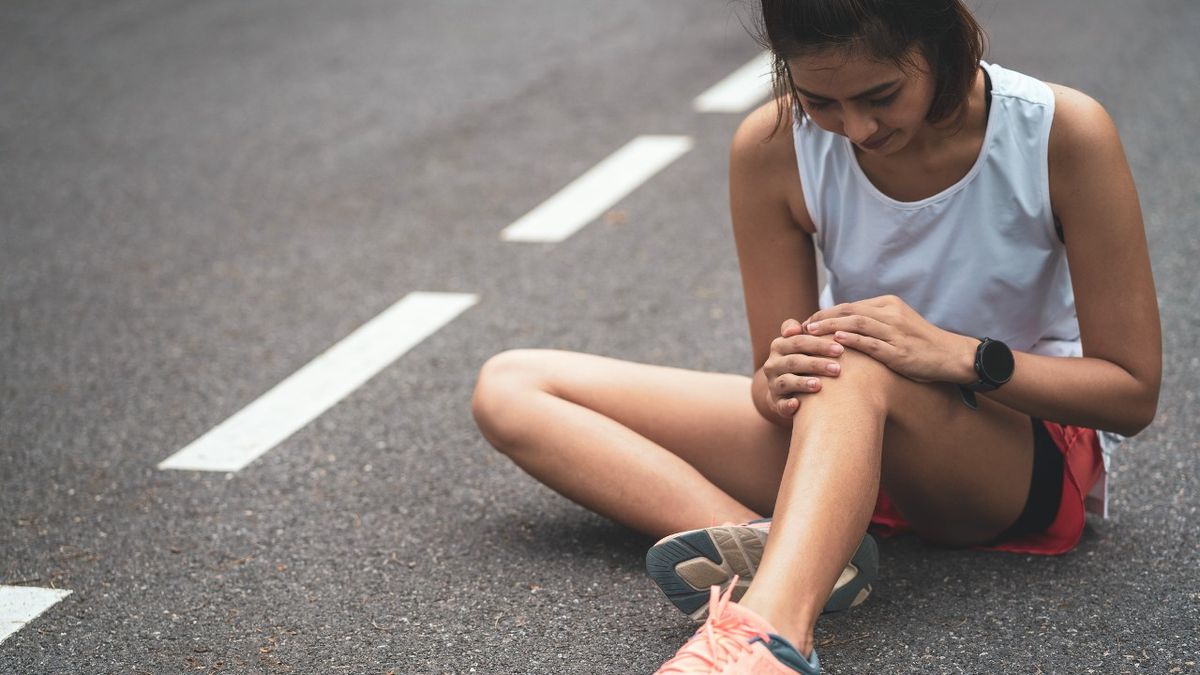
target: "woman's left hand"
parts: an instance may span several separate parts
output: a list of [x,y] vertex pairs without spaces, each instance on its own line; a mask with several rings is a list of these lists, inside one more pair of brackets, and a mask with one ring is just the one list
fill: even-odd
[[816,335],[831,335],[839,344],[864,353],[887,365],[891,370],[919,382],[948,382],[965,383],[972,380],[974,350],[979,340],[944,330],[930,323],[897,296],[887,295],[856,302],[840,304],[817,312],[802,323],[805,333]]

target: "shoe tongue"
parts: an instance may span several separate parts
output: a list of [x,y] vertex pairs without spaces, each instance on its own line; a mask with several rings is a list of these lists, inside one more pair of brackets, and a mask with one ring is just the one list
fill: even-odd
[[777,633],[777,630],[772,626],[770,622],[749,608],[735,603],[731,603],[724,608],[725,613],[737,618],[739,622],[747,624],[756,631],[766,634]]

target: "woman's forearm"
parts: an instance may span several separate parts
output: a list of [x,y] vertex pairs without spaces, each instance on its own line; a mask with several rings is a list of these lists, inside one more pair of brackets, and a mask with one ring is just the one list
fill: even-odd
[[[1011,380],[997,390],[979,394],[1032,416],[1056,422],[1116,432],[1128,436],[1135,435],[1151,423],[1156,413],[1158,397],[1158,380],[1146,384],[1120,366],[1100,358],[1054,357],[1014,351],[1015,366]],[[954,381],[960,384],[974,381],[974,350],[980,342],[967,336],[962,343],[962,352],[955,357],[961,376]]]
[[[1160,379],[1157,373],[1145,374],[1140,378],[1115,363],[1095,357],[1054,357],[1014,351],[1014,371],[1011,380],[997,390],[978,394],[1039,419],[1115,432],[1128,436],[1134,436],[1151,423],[1156,413]],[[947,370],[938,379],[957,384],[967,384],[975,382],[974,359],[979,340],[973,337],[951,334],[945,366]],[[761,368],[753,375],[752,396],[755,407],[764,418],[782,428],[791,428],[793,417],[779,414],[769,390],[765,373]]]

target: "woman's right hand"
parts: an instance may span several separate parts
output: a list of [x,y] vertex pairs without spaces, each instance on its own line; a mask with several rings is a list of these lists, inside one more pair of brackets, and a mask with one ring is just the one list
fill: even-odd
[[835,377],[841,372],[837,359],[844,351],[844,347],[833,340],[832,336],[816,336],[806,334],[800,322],[794,319],[789,319],[781,325],[781,335],[772,341],[769,355],[763,366],[771,405],[782,417],[789,418],[800,408],[800,396],[818,392],[822,386],[819,377]]

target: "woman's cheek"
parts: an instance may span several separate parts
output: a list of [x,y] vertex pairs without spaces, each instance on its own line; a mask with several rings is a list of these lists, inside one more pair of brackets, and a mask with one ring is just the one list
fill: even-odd
[[808,117],[820,128],[828,132],[840,135],[844,135],[842,127],[836,116],[830,113],[822,111],[815,112],[806,110]]

